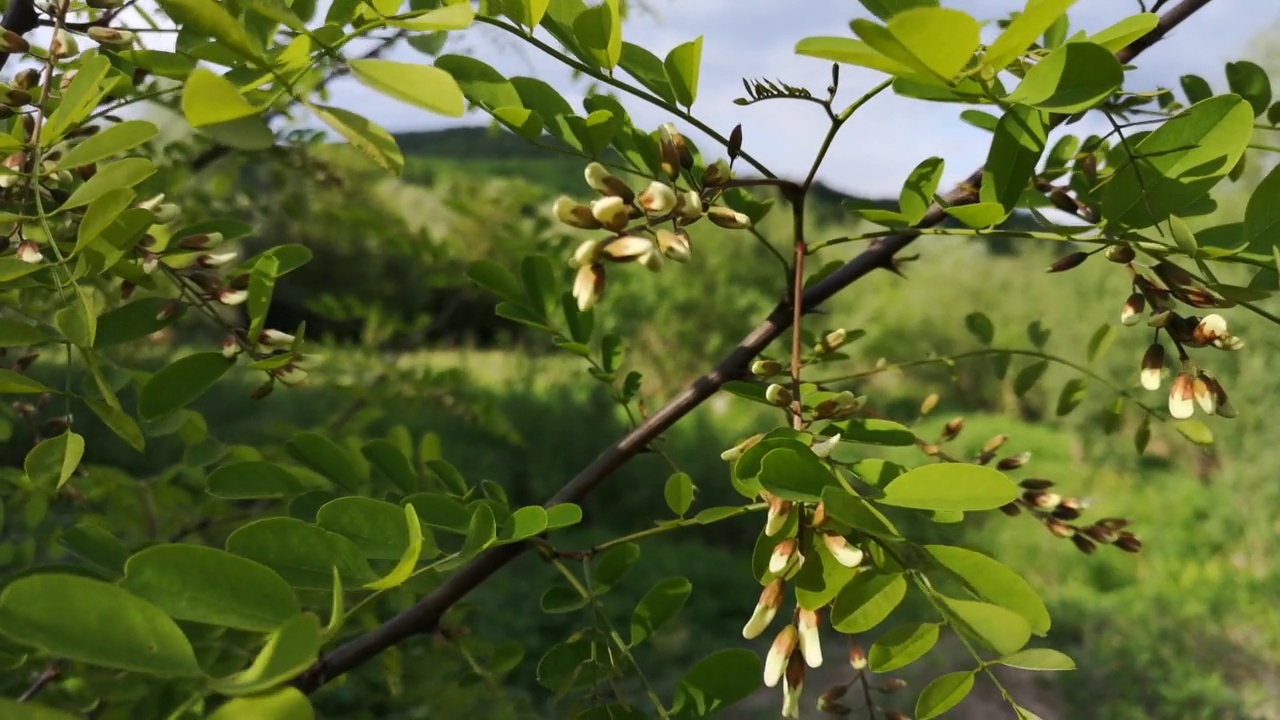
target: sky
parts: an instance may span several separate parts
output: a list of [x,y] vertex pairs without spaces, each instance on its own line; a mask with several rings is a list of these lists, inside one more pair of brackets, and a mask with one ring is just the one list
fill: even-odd
[[[731,101],[743,94],[741,78],[771,78],[824,94],[830,78],[830,62],[795,55],[793,46],[801,38],[818,35],[853,36],[847,24],[855,17],[870,17],[856,0],[644,0],[654,13],[639,13],[624,24],[624,38],[663,57],[671,47],[704,36],[699,94],[692,113],[725,136],[738,122],[744,126],[744,149],[780,176],[803,178],[829,123],[821,108],[811,103],[778,100],[742,108]],[[817,179],[843,192],[876,197],[895,196],[907,174],[923,159],[937,155],[945,160],[943,187],[967,177],[985,158],[989,134],[959,121],[960,106],[918,101],[883,93],[859,111],[838,136]],[[1246,59],[1264,36],[1280,30],[1280,0],[1215,0],[1142,56],[1126,85],[1131,90],[1176,87],[1181,74],[1199,74],[1220,92],[1226,89],[1223,67],[1227,62]],[[534,76],[548,81],[579,109],[585,85],[555,60],[495,29],[478,24],[469,30],[452,33],[444,51],[469,53],[508,75]],[[332,83],[330,103],[363,114],[393,132],[488,124],[489,116],[474,110],[461,119],[445,118],[389,98],[348,78]],[[1078,0],[1070,11],[1071,30],[1093,32],[1140,11],[1137,0]],[[993,20],[1023,6],[1023,0],[943,0],[943,6],[964,10],[979,20]],[[851,102],[884,78],[876,72],[842,65],[840,102]],[[675,117],[627,96],[622,99],[637,126],[651,130]],[[1079,135],[1107,132],[1106,121],[1092,114],[1068,130]],[[431,59],[403,45],[383,58],[423,64]],[[680,127],[707,154],[714,144],[692,128]],[[990,41],[999,30],[992,25],[984,29],[984,41]]]

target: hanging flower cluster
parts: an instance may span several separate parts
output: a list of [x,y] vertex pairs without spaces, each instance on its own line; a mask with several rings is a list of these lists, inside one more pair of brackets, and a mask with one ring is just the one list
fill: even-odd
[[[683,138],[669,122],[661,128],[659,147],[664,178],[651,181],[638,195],[623,179],[612,174],[599,162],[591,162],[585,169],[585,181],[600,197],[589,204],[581,204],[566,195],[554,201],[553,212],[560,222],[576,229],[608,231],[607,237],[586,240],[576,247],[569,264],[578,269],[572,289],[579,308],[584,312],[595,305],[604,294],[606,279],[605,263],[636,262],[654,272],[660,271],[665,261],[686,262],[691,258],[691,242],[686,227],[706,217],[715,224],[726,229],[746,229],[752,225],[749,217],[730,208],[713,204],[732,175],[730,164],[724,160],[716,160],[696,179],[693,174],[694,160]],[[679,182],[683,177],[692,189],[680,189]]]

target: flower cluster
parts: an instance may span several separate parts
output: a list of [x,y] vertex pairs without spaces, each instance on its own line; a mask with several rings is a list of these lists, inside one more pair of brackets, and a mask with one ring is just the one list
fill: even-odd
[[[659,145],[664,178],[653,180],[638,194],[622,179],[612,174],[599,162],[591,162],[585,169],[585,181],[600,197],[589,204],[581,204],[566,195],[554,201],[553,212],[560,222],[576,229],[608,231],[609,235],[584,241],[574,251],[569,264],[577,269],[572,294],[583,312],[590,308],[603,296],[606,281],[605,262],[636,262],[655,272],[661,270],[665,260],[685,263],[691,258],[691,243],[686,227],[706,217],[715,224],[726,229],[745,229],[752,225],[749,217],[730,208],[712,204],[732,177],[729,163],[720,159],[709,165],[697,179],[693,176],[694,160],[684,139],[670,123],[662,126]],[[681,189],[678,183],[683,177],[693,189]]]

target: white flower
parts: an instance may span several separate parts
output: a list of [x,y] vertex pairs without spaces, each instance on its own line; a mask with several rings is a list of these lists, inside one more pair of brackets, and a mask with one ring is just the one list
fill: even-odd
[[815,442],[810,449],[820,458],[824,458],[828,457],[832,450],[838,445],[841,440],[841,434],[838,433],[819,442]]
[[585,312],[595,305],[603,294],[605,285],[605,275],[603,266],[599,264],[581,266],[576,274],[573,289],[573,296],[577,302],[579,310]]
[[745,639],[752,639],[760,635],[774,619],[781,603],[781,595],[784,587],[783,582],[780,578],[772,581],[765,587],[761,594],[751,617],[743,629],[742,634]]
[[1195,384],[1191,375],[1183,371],[1177,375],[1170,389],[1168,404],[1169,414],[1176,419],[1188,419],[1194,414],[1195,404]]
[[789,624],[783,628],[775,638],[766,656],[763,675],[763,682],[768,687],[775,687],[782,678],[789,660],[797,645],[797,632],[795,626]]
[[817,612],[801,608],[798,613],[797,623],[798,629],[798,645],[806,664],[812,668],[820,667],[822,663],[821,643],[818,628],[819,622]]
[[849,543],[844,536],[829,534],[825,534],[821,536],[827,549],[839,564],[851,568],[856,568],[863,562],[864,552],[856,546]]

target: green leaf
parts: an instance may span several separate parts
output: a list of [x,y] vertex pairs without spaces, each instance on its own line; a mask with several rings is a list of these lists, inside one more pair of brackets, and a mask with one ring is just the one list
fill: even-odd
[[717,651],[701,659],[680,679],[676,694],[676,709],[688,708],[697,716],[707,716],[720,711],[748,697],[760,687],[763,670],[757,653],[751,650],[737,648]]
[[830,623],[840,633],[853,634],[867,632],[881,623],[904,599],[907,589],[907,582],[902,575],[871,571],[866,571],[858,574],[840,590],[836,597],[830,613]]
[[86,58],[76,70],[75,76],[68,87],[62,91],[60,102],[44,123],[40,137],[41,145],[49,147],[62,140],[68,130],[84,121],[106,94],[110,85],[104,81],[111,67],[110,59],[104,55],[97,55]]
[[838,481],[812,452],[803,452],[790,448],[778,448],[768,452],[762,460],[759,482],[769,492],[780,499],[804,502],[819,502],[826,487],[839,487]]
[[150,159],[138,157],[130,157],[102,166],[95,175],[76,189],[58,209],[60,212],[88,205],[107,193],[117,189],[133,187],[152,175],[156,172],[156,168]]
[[906,666],[927,654],[935,645],[939,637],[940,625],[936,623],[919,623],[900,626],[887,631],[878,637],[873,643],[868,653],[868,666],[874,673],[888,673]]
[[915,716],[917,720],[927,720],[936,717],[949,710],[963,700],[973,688],[975,671],[960,671],[946,674],[931,681],[922,691],[915,708]]
[[135,191],[129,188],[117,188],[102,195],[90,203],[77,231],[77,242],[71,254],[78,254],[112,225],[135,199]]
[[1267,112],[1267,122],[1273,127],[1280,125],[1280,102],[1276,102],[1270,106]]
[[1066,416],[1082,402],[1087,392],[1088,379],[1083,377],[1069,379],[1064,385],[1059,395],[1056,410],[1058,416]]
[[1019,86],[1005,99],[1009,102],[1029,105],[1045,111],[1067,114],[1092,108],[1110,96],[1124,81],[1123,67],[1110,50],[1089,42],[1072,42],[1055,49],[1031,68]]
[[346,538],[295,518],[273,517],[251,522],[237,529],[227,538],[226,549],[235,554],[258,562],[274,570],[293,587],[328,590],[332,583],[332,569],[336,566],[345,584],[360,585],[375,580],[376,576],[357,547]]
[[899,201],[900,212],[908,225],[915,225],[923,218],[933,203],[933,197],[936,193],[945,165],[943,159],[938,157],[930,157],[918,164],[909,175],[900,192]]
[[51,388],[38,381],[6,368],[0,368],[0,394],[40,394],[57,392]]
[[692,591],[692,585],[689,580],[683,577],[670,577],[656,583],[641,599],[633,611],[631,623],[631,647],[638,645],[650,637],[659,629],[677,615],[688,599]]
[[113,578],[124,575],[124,568],[129,556],[129,551],[121,541],[104,528],[84,523],[80,523],[66,531],[59,539],[58,543],[80,558],[109,572]]
[[108,127],[101,132],[84,140],[67,151],[58,161],[58,167],[72,169],[91,164],[138,147],[153,138],[159,131],[154,123],[143,120],[129,120]]
[[1249,199],[1245,211],[1243,225],[1243,241],[1251,251],[1266,252],[1270,249],[1280,246],[1280,165],[1272,168],[1256,187]]
[[160,5],[168,15],[180,24],[188,32],[192,31],[213,38],[219,45],[260,65],[262,64],[262,51],[244,28],[246,27],[214,0],[159,0]]
[[599,556],[592,575],[592,589],[596,595],[602,595],[617,584],[626,576],[639,560],[641,552],[639,545],[634,542],[627,542],[609,549]]
[[1018,487],[1002,473],[986,466],[947,463],[927,465],[912,469],[889,483],[884,490],[884,496],[877,501],[882,504],[925,510],[944,510],[977,511],[995,509],[1015,500],[1018,495]]
[[981,343],[988,346],[993,342],[995,330],[994,325],[988,316],[981,312],[970,312],[964,319],[965,326],[974,337]]
[[236,697],[219,707],[207,720],[242,720],[249,717],[255,720],[314,720],[315,713],[307,697],[294,687],[282,687],[271,691],[247,697]]
[[286,444],[286,450],[291,457],[317,473],[327,478],[340,487],[352,491],[358,488],[363,477],[355,461],[347,450],[322,434],[308,431],[295,434]]
[[794,585],[797,605],[807,610],[817,610],[829,604],[858,571],[859,569],[847,567],[836,560],[822,540],[811,535],[801,549],[806,560],[790,582]]
[[35,485],[50,489],[59,489],[68,481],[79,465],[84,455],[85,445],[84,438],[75,432],[68,430],[56,436],[41,441],[30,450],[24,459],[24,470],[29,480]]
[[553,530],[571,526],[581,522],[583,516],[581,507],[572,503],[561,503],[547,508],[547,530]]
[[980,31],[978,22],[966,13],[954,9],[935,7],[915,7],[896,14],[890,18],[886,27],[867,20],[857,19],[851,23],[854,33],[871,47],[885,56],[909,68],[924,78],[935,77],[949,83],[960,73],[972,58],[979,45]]
[[1011,213],[1000,202],[980,202],[966,205],[951,206],[943,209],[946,214],[960,221],[967,227],[977,229],[989,228],[1002,222]]
[[9,583],[0,594],[0,633],[20,644],[39,648],[55,656],[93,665],[164,677],[198,678],[203,674],[189,642],[177,625],[162,610],[122,589],[99,580],[71,575],[40,574],[23,577]]
[[234,84],[225,78],[201,67],[194,70],[184,85],[181,106],[184,117],[192,127],[197,128],[229,122],[257,114],[261,109],[248,102]]
[[250,324],[247,335],[251,338],[257,338],[261,336],[279,272],[279,261],[273,256],[265,255],[258,258],[251,268],[246,306]]
[[383,128],[367,118],[340,108],[308,103],[308,106],[317,117],[355,147],[367,155],[382,167],[398,175],[403,172],[404,162],[403,156],[393,136]]
[[97,323],[97,304],[94,296],[88,288],[80,287],[70,300],[68,305],[59,310],[54,317],[54,323],[66,339],[78,348],[86,349],[94,347]]
[[35,704],[29,701],[22,701],[0,697],[0,717],[9,718],[13,720],[80,720],[81,716],[69,714],[63,711]]
[[873,418],[866,419],[853,419],[839,423],[834,426],[839,429],[843,440],[858,444],[901,447],[912,446],[916,441],[916,436],[911,430],[897,422]]
[[1022,615],[999,605],[982,602],[944,598],[943,601],[947,609],[969,633],[989,646],[1001,655],[1008,655],[1018,651],[1027,643],[1031,636],[1031,627]]
[[981,553],[963,548],[943,545],[925,545],[924,549],[944,567],[964,582],[968,589],[984,600],[1015,611],[1025,619],[1034,633],[1041,635],[1047,634],[1051,623],[1049,613],[1043,602],[1033,588],[1018,574],[1000,562]]
[[383,439],[375,439],[365,444],[361,449],[361,453],[366,459],[403,492],[410,493],[418,488],[419,478],[411,460],[402,450],[389,440]]
[[663,63],[666,77],[678,104],[688,108],[696,101],[700,71],[703,36],[698,36],[695,40],[678,45],[668,53]]
[[1225,70],[1230,91],[1244,98],[1253,109],[1255,116],[1260,116],[1267,111],[1272,99],[1272,90],[1269,78],[1265,70],[1255,63],[1247,61],[1227,62]]
[[1253,117],[1250,105],[1238,96],[1224,95],[1205,100],[1176,115],[1131,147],[1136,157],[1118,170],[1102,193],[1102,215],[1109,224],[1138,229],[1152,226],[1183,210],[1206,195],[1235,165],[1243,153],[1252,135]]
[[1202,422],[1197,420],[1189,419],[1176,422],[1174,426],[1177,431],[1185,438],[1189,441],[1197,445],[1208,446],[1213,444],[1214,440],[1214,436],[1212,430]]
[[1039,671],[1066,671],[1075,669],[1076,665],[1070,657],[1059,651],[1047,648],[1029,648],[1024,649],[997,661],[1001,664],[1026,670]]
[[317,525],[352,541],[366,557],[385,560],[399,560],[412,545],[411,529],[406,529],[404,521],[406,510],[398,505],[372,498],[349,496],[332,500],[320,508],[316,517]]
[[864,42],[844,37],[816,36],[800,40],[795,47],[796,54],[867,68],[898,77],[912,76],[913,69],[883,55]]
[[621,55],[622,32],[621,25],[622,15],[619,0],[605,0],[601,4],[590,7],[576,15],[573,21],[573,32],[582,51],[600,68],[610,71],[617,65]]
[[86,398],[85,402],[93,413],[114,433],[137,451],[142,452],[145,448],[145,440],[137,423],[130,415],[121,409],[92,398]]
[[120,583],[121,587],[154,604],[175,619],[258,632],[270,632],[300,612],[298,601],[288,584],[277,574],[266,566],[215,548],[184,544],[164,544],[149,547],[132,556],[125,566],[125,577]]
[[[1023,106],[1016,106],[1009,109],[1001,118],[994,132],[992,142],[983,171],[983,178],[979,196],[981,204],[998,203],[1006,211],[1013,211],[1034,174],[1040,158],[1045,148],[1048,129],[1048,119],[1045,113]],[[1073,43],[1063,47],[1072,47]]]
[[506,268],[493,261],[487,260],[480,260],[472,263],[467,267],[466,274],[472,281],[508,301],[515,303],[521,303],[524,295],[519,280]]
[[451,74],[437,67],[379,59],[356,59],[349,62],[354,76],[361,83],[390,97],[444,116],[461,118],[465,109],[463,92]]
[[472,513],[461,501],[443,494],[427,493],[418,493],[407,497],[405,501],[415,506],[416,513],[423,524],[461,535],[466,535],[472,518]]
[[1160,17],[1154,13],[1144,12],[1123,19],[1089,37],[1089,42],[1099,45],[1114,53],[1147,34],[1157,26]]
[[488,504],[480,504],[474,511],[470,519],[467,534],[460,555],[464,557],[469,557],[479,552],[496,540],[496,522],[493,511]]
[[216,679],[211,685],[218,692],[229,695],[250,695],[261,692],[290,679],[308,668],[317,660],[320,647],[320,625],[318,617],[311,613],[302,613],[295,616],[275,629],[249,668],[228,677]]
[[1200,77],[1195,75],[1183,75],[1180,79],[1180,83],[1188,99],[1188,103],[1193,105],[1209,98],[1213,96],[1213,92],[1207,81]]
[[518,541],[533,537],[543,532],[547,529],[548,514],[545,508],[538,506],[525,506],[514,511],[504,526],[503,541]]
[[850,528],[883,537],[899,537],[896,529],[887,518],[865,500],[838,487],[833,487],[825,490],[822,498],[824,507],[829,517]]
[[677,472],[669,477],[664,488],[664,498],[671,511],[679,517],[684,517],[692,505],[694,494],[694,488],[692,480],[687,473]]
[[1100,326],[1091,337],[1087,349],[1087,358],[1090,363],[1094,362],[1108,350],[1112,344],[1116,336],[1116,330],[1114,326],[1108,323]]
[[871,13],[882,20],[887,21],[897,14],[916,7],[938,7],[940,0],[858,0]]
[[1060,17],[1074,4],[1075,0],[1029,0],[1023,10],[988,47],[983,59],[984,65],[998,71],[1002,70],[1020,56]]
[[[522,97],[514,84],[492,67],[483,62],[467,56],[459,55],[445,55],[437,59],[435,64],[437,68],[447,72],[454,78],[467,100],[491,112],[497,108],[526,106],[522,101]],[[538,112],[545,120],[549,120],[555,113],[549,114],[539,106],[529,108]]]
[[36,346],[52,341],[52,336],[44,330],[41,326],[29,324],[21,320],[7,319],[0,318],[0,348]]
[[1048,362],[1045,360],[1039,360],[1025,367],[1015,376],[1013,389],[1016,395],[1020,397],[1024,395],[1031,390],[1048,369]]
[[[455,3],[421,12],[398,17],[387,22],[391,26],[416,32],[437,32],[467,29],[472,26],[475,18],[475,12],[469,3]],[[531,28],[536,26],[541,17],[541,13],[526,26]],[[536,4],[541,5],[544,12],[548,0],[540,0]],[[519,3],[524,7],[529,8],[529,1]]]
[[424,537],[422,528],[412,504],[406,504],[403,509],[408,538],[408,544],[395,567],[379,580],[366,584],[364,588],[372,590],[383,590],[397,587],[408,581],[415,571],[418,561],[422,554],[424,543]]
[[668,78],[666,69],[662,60],[645,48],[623,41],[619,65],[646,89],[673,105],[678,103],[674,92],[672,83]]
[[152,420],[178,410],[194,401],[210,389],[234,364],[218,352],[203,352],[186,356],[166,366],[152,376],[139,392],[138,411],[142,418]]

